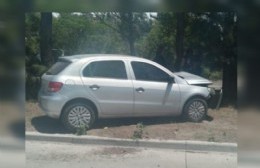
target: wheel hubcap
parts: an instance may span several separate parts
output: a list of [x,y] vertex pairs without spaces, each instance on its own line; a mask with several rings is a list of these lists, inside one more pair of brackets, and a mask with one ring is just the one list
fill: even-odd
[[89,124],[91,119],[91,114],[90,112],[86,107],[82,106],[77,106],[73,108],[72,108],[69,113],[68,118],[69,123],[74,126],[77,127],[85,126]]
[[192,119],[199,120],[202,116],[203,118],[203,116],[205,112],[205,107],[202,102],[198,101],[194,101],[189,107],[189,113],[190,117],[194,118]]

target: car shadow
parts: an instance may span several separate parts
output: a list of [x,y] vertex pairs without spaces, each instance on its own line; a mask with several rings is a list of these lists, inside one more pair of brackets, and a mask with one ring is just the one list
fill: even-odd
[[[178,123],[183,123],[187,122],[181,117],[139,117],[137,118],[118,118],[104,119],[100,119],[94,124],[92,128],[95,129],[102,129],[105,127],[110,127],[108,128],[115,127],[124,126],[135,125],[139,123],[141,123],[146,126],[153,125],[161,124]],[[66,134],[71,133],[65,129],[60,121],[61,120],[51,118],[47,116],[37,116],[39,117],[34,117],[31,121],[32,126],[34,127],[36,131],[43,133],[56,134],[54,133]],[[204,120],[209,121],[209,122],[214,120],[211,116],[206,116]]]
[[120,118],[102,119],[98,120],[93,127],[97,129],[107,127],[113,127],[124,126],[135,125],[139,123],[143,123],[142,124],[147,126],[152,125],[162,124],[177,123],[186,122],[180,117],[174,117],[176,118],[170,117],[140,117],[136,118]]
[[44,133],[54,134],[55,133],[65,134],[70,133],[65,129],[60,121],[61,120],[51,118],[47,116],[39,116],[32,118],[31,123],[31,125],[34,127],[37,132]]
[[[101,119],[97,121],[93,127],[93,128],[97,129],[107,127],[113,127],[124,126],[135,125],[139,123],[141,123],[146,126],[153,125],[161,124],[178,123],[183,123],[188,122],[182,117],[171,117],[167,116],[169,117],[147,117],[129,118],[119,118],[105,119]],[[213,117],[207,115],[204,120],[209,122],[213,121]]]
[[213,121],[214,118],[211,116],[207,115],[204,120],[209,122]]

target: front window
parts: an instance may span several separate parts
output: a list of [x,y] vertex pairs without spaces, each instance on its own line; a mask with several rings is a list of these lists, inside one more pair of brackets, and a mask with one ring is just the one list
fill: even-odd
[[83,75],[84,77],[99,78],[104,78],[123,79],[127,79],[127,77],[125,65],[123,61],[119,61],[115,60],[117,61],[99,61],[91,62],[83,71]]
[[157,67],[151,64],[149,64],[147,63],[134,61],[132,62],[131,63],[135,76],[136,80],[152,81],[167,82],[169,78],[169,75],[165,72]]

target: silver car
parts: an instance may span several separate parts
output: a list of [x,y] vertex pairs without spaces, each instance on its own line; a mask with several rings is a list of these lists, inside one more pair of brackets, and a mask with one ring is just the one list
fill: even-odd
[[207,101],[210,97],[211,90],[208,86],[212,82],[201,77],[185,72],[173,73],[159,64],[143,58],[130,56],[116,55],[94,54],[92,55],[78,55],[62,57],[42,76],[41,88],[38,97],[39,105],[44,112],[49,116],[53,118],[59,118],[67,129],[71,131],[75,131],[81,127],[85,127],[90,128],[97,119],[101,118],[105,118],[157,116],[174,116],[183,115],[188,121],[199,122],[207,115]]

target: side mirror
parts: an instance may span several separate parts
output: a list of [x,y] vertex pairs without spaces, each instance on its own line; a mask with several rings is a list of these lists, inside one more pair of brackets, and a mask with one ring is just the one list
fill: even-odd
[[170,83],[174,83],[175,81],[173,76],[169,76],[168,81]]

